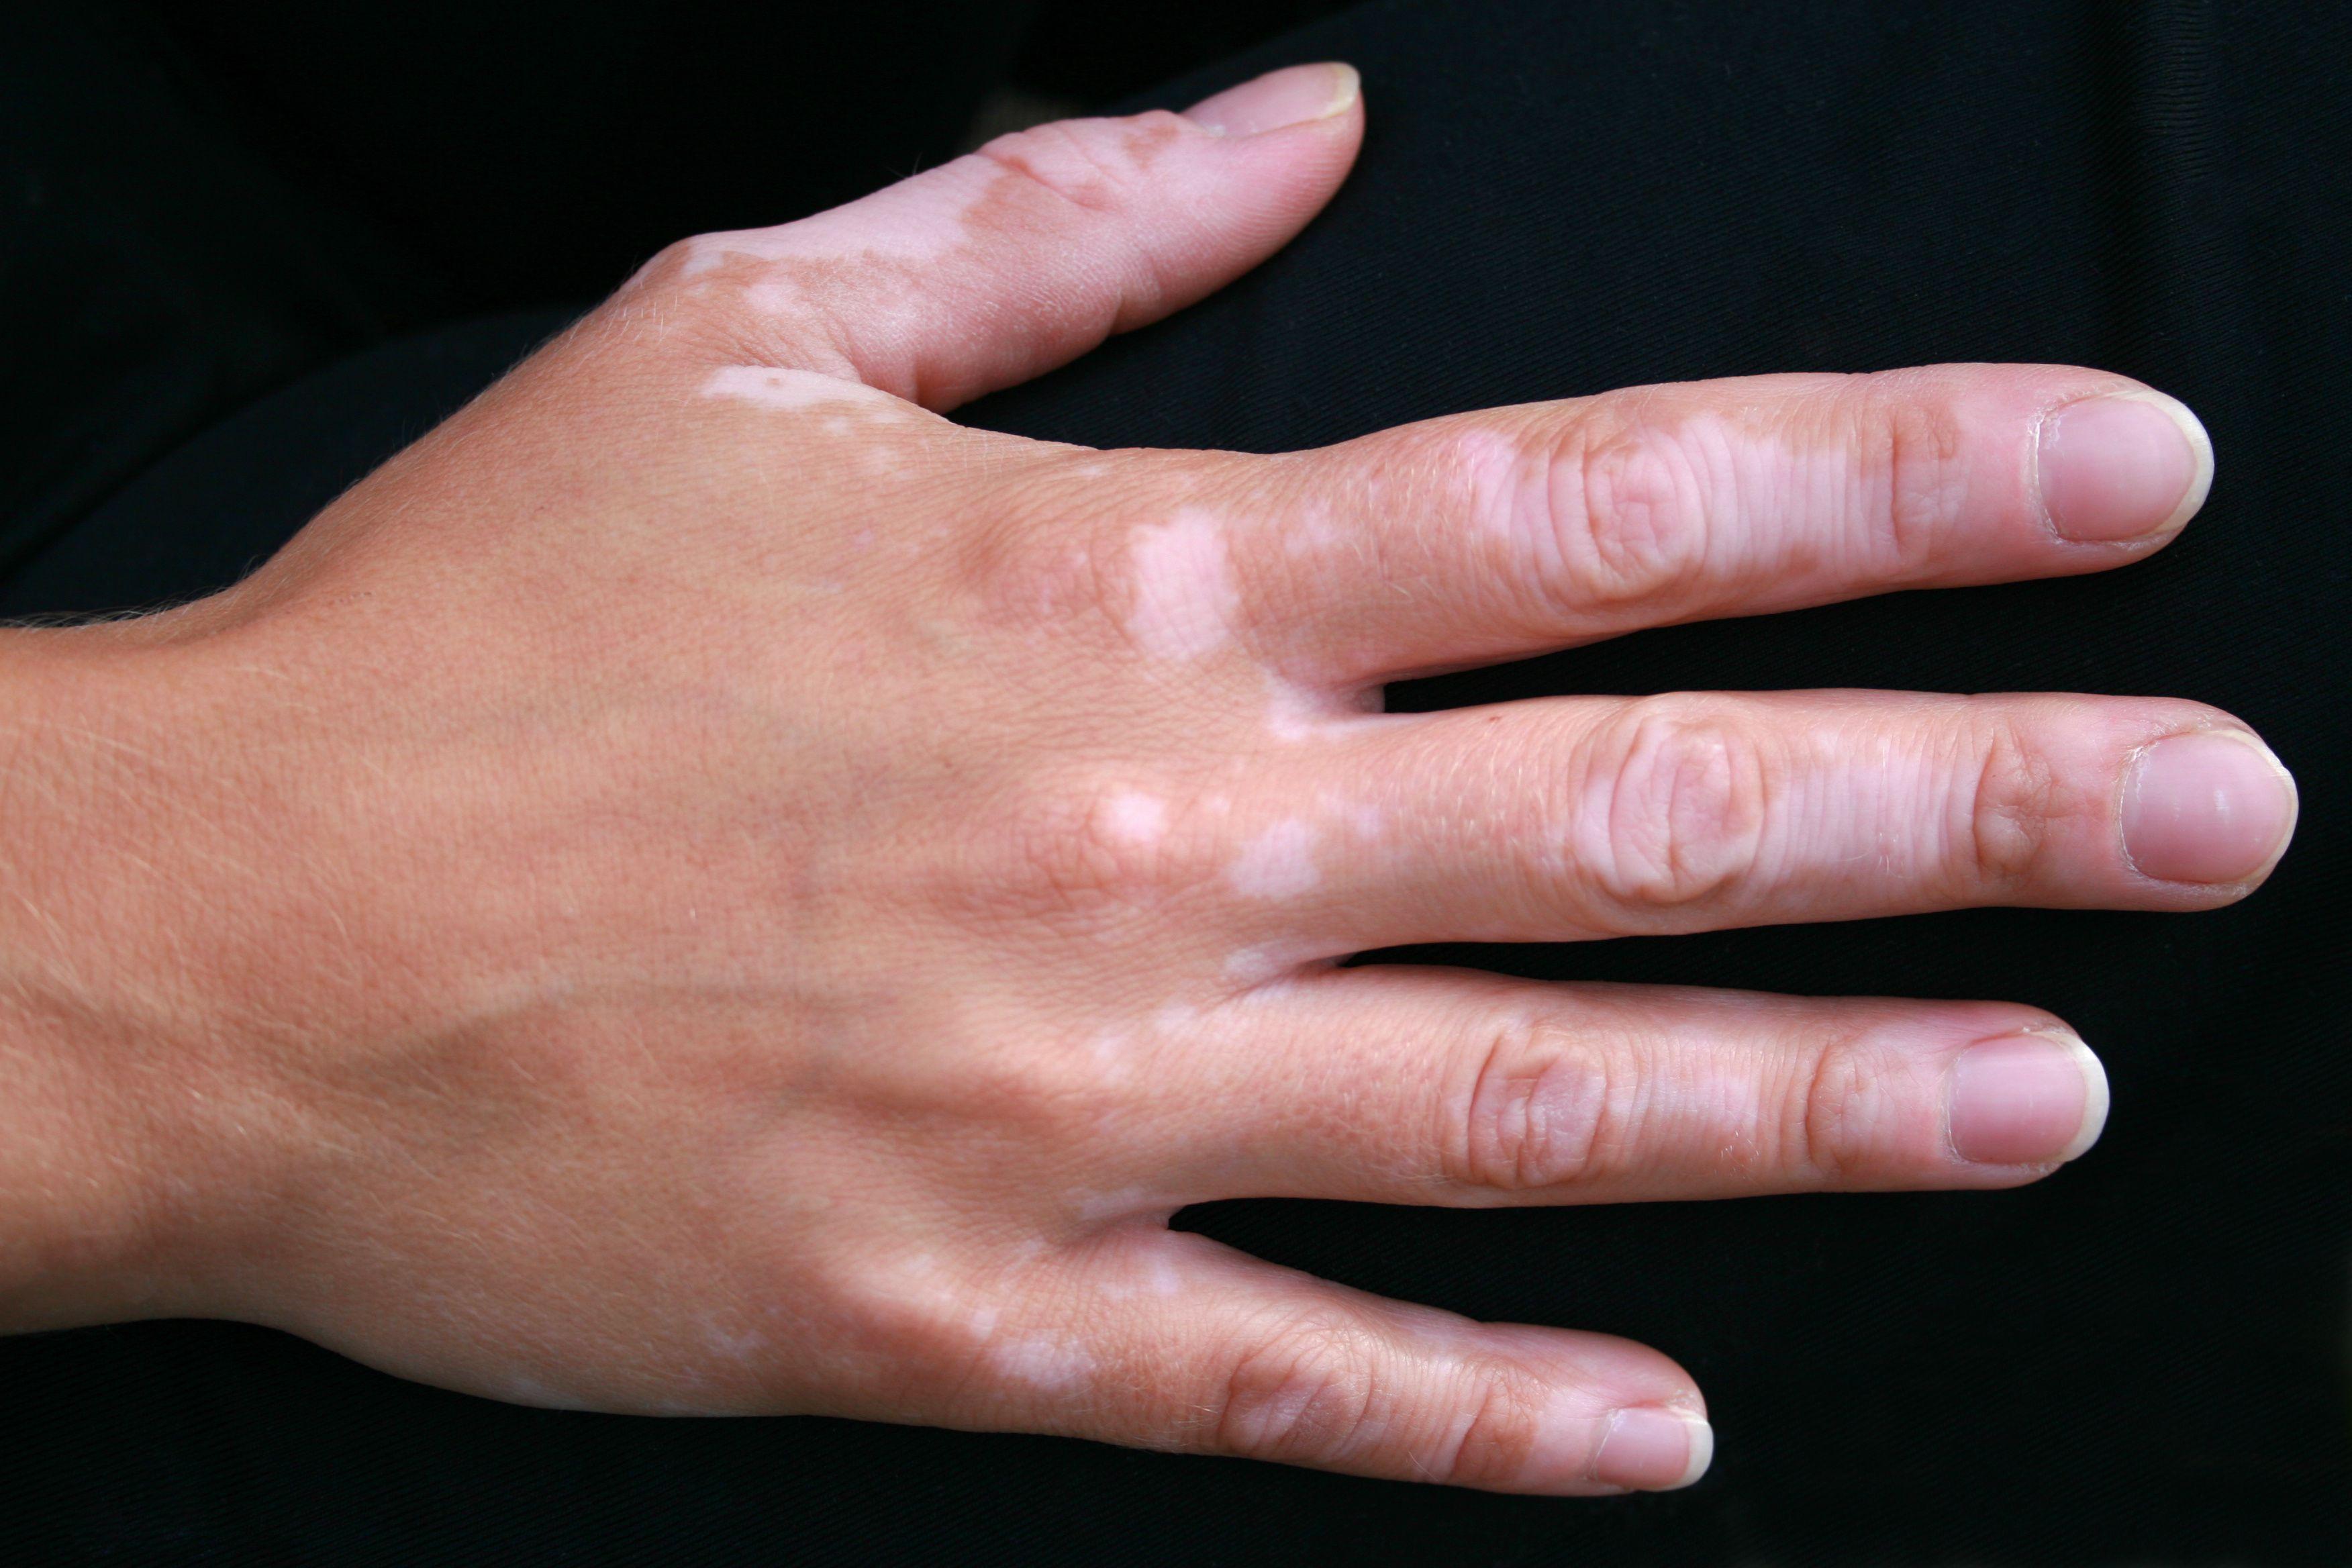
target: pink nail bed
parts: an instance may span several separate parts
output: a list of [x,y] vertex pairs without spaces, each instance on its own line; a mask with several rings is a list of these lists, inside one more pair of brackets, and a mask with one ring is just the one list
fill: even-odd
[[1969,1047],[1955,1060],[1948,1079],[1948,1135],[1954,1153],[1973,1163],[2005,1165],[2053,1163],[2074,1158],[2095,1140],[2105,1115],[2105,1078],[2095,1058],[2080,1042],[2038,1035],[2022,1035],[1983,1041]]
[[2178,526],[2202,500],[2211,475],[2210,443],[2195,416],[2175,400],[2149,391],[2092,397],[2057,408],[2045,417],[2040,435],[2038,458],[2042,500],[2052,524],[2062,536],[2080,542],[2113,542],[2137,538]]
[[2211,885],[2243,881],[2263,870],[2276,858],[2292,828],[2297,809],[2293,779],[2263,745],[2238,731],[2211,731],[2170,736],[2145,748],[2134,760],[2123,790],[2121,824],[2126,851],[2136,868],[2155,879]]

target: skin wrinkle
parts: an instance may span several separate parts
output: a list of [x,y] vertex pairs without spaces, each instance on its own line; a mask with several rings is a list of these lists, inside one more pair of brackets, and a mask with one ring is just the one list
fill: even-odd
[[[1357,664],[1389,679],[1454,667],[1483,642],[1490,656],[1566,647],[1650,624],[1826,602],[1897,584],[1923,586],[2002,580],[2038,564],[2040,575],[2114,564],[2079,548],[2057,563],[2031,485],[2032,418],[2050,398],[2014,367],[1946,367],[1945,372],[1762,378],[1735,400],[1701,383],[1448,418],[1364,439],[1419,504],[1374,506],[1365,478],[1336,476],[1382,543],[1374,570],[1330,563],[1360,584],[1339,607],[1373,611],[1374,620],[1330,624],[1325,636]],[[1402,659],[1365,630],[1391,623],[1420,628],[1422,584],[1449,584],[1434,607],[1450,611],[1455,657]],[[2115,378],[2068,371],[2077,395],[2111,387]],[[1464,561],[1482,568],[1463,593]],[[1422,527],[1458,515],[1468,528]]]

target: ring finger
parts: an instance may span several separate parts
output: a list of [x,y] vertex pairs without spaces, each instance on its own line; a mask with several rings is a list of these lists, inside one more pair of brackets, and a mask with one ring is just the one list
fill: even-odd
[[2001,1187],[2034,1179],[2084,1152],[2105,1124],[2108,1089],[2098,1061],[2067,1026],[2044,1013],[2010,1004],[1796,997],[1675,987],[1532,983],[1466,971],[1379,966],[1327,972],[1264,990],[1201,1023],[1203,1037],[1175,1030],[1151,1076],[1171,1106],[1192,1109],[1177,1172],[1180,1197],[1283,1196],[1459,1205],[1715,1198],[1801,1191]]

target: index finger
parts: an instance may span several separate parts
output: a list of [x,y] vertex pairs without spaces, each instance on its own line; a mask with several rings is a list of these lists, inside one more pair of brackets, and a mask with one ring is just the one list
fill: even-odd
[[1955,364],[1859,375],[1778,375],[1663,385],[1422,421],[1318,451],[1269,459],[1268,481],[1307,518],[1255,552],[1234,541],[1243,593],[1280,614],[1261,634],[1296,672],[1360,685],[1574,645],[1647,626],[1799,607],[1896,589],[1979,584],[2084,573],[2123,564],[2167,543],[2203,502],[2213,472],[2210,439],[2179,401],[2116,374],[2064,366]]

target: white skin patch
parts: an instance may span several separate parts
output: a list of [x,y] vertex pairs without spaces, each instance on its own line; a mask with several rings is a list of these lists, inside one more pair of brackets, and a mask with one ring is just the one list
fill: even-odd
[[1200,1021],[1200,1009],[1188,1003],[1171,1000],[1156,1009],[1152,1017],[1152,1028],[1162,1037],[1179,1037],[1192,1027]]
[[1454,462],[1470,488],[1473,515],[1496,532],[1512,533],[1518,519],[1529,515],[1530,508],[1520,504],[1520,494],[1528,482],[1517,444],[1486,428],[1472,427],[1455,437]]
[[1320,501],[1310,501],[1304,504],[1283,542],[1286,554],[1294,557],[1310,554],[1326,554],[1338,548],[1344,537],[1328,505]]
[[1108,1083],[1125,1083],[1130,1076],[1129,1058],[1135,1044],[1134,1035],[1125,1030],[1106,1030],[1095,1035],[1089,1042],[1089,1048],[1096,1067]]
[[1157,796],[1136,790],[1121,790],[1111,795],[1103,806],[1103,831],[1118,842],[1144,849],[1158,845],[1166,835],[1168,817],[1167,802]]
[[1256,986],[1316,963],[1328,963],[1347,950],[1347,943],[1332,942],[1319,942],[1297,939],[1282,939],[1239,949],[1228,955],[1223,966],[1226,978],[1243,985]]
[[1209,513],[1188,507],[1165,524],[1138,526],[1131,536],[1130,566],[1135,588],[1125,627],[1137,646],[1148,653],[1173,660],[1192,660],[1217,650],[1230,640],[1240,605],[1225,528]]
[[715,370],[701,386],[704,396],[730,397],[773,409],[801,410],[830,404],[850,403],[898,405],[898,400],[881,391],[844,378],[809,371],[751,365],[728,365]]
[[748,1360],[766,1345],[765,1336],[756,1331],[733,1331],[714,1324],[706,1327],[705,1341],[709,1349],[716,1353],[735,1360]]
[[542,1408],[562,1410],[584,1410],[590,1407],[587,1403],[570,1394],[562,1393],[525,1374],[513,1373],[504,1379],[504,1396],[511,1402]]
[[1114,1300],[1149,1295],[1166,1300],[1179,1295],[1186,1286],[1186,1277],[1177,1259],[1175,1247],[1156,1244],[1166,1233],[1150,1244],[1135,1247],[1124,1268],[1107,1268],[1097,1276],[1099,1293]]
[[1269,671],[1266,676],[1265,721],[1268,733],[1276,740],[1290,742],[1335,737],[1346,727],[1360,723],[1369,716],[1363,706],[1283,678]]
[[1370,843],[1381,837],[1385,826],[1385,815],[1379,806],[1368,803],[1341,801],[1326,795],[1320,802],[1325,809],[1343,824],[1349,835],[1360,842]]
[[1295,897],[1319,885],[1321,874],[1313,857],[1317,836],[1313,826],[1302,818],[1286,818],[1265,828],[1250,839],[1226,868],[1227,884],[1243,896],[1270,899]]
[[987,1357],[991,1365],[1003,1377],[1044,1389],[1069,1389],[1085,1382],[1095,1372],[1096,1361],[1083,1347],[1072,1342],[1039,1336],[1028,1336],[1002,1342],[990,1347]]
[[1003,174],[992,165],[968,156],[916,175],[845,205],[776,227],[702,235],[688,241],[681,277],[690,279],[708,273],[733,257],[762,261],[868,259],[919,266],[937,264],[970,237],[964,219]]

